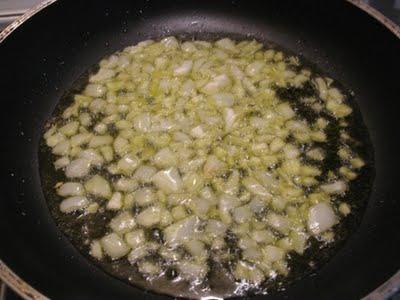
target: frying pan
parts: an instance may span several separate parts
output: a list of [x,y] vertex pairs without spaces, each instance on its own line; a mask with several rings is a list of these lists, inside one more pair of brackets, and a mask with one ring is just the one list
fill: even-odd
[[[165,299],[166,296],[145,292],[108,275],[81,256],[56,226],[46,205],[39,176],[38,147],[46,120],[50,117],[60,97],[82,73],[105,56],[141,40],[171,35],[206,39],[221,36],[236,36],[274,42],[314,63],[321,69],[353,91],[369,131],[375,154],[375,179],[364,215],[357,229],[331,260],[315,273],[295,282],[279,293],[254,297],[254,299],[357,299],[365,296],[383,283],[399,270],[400,264],[400,207],[398,173],[400,169],[398,148],[399,112],[400,30],[377,13],[355,1],[282,0],[270,1],[235,0],[203,1],[187,0],[183,1],[131,0],[110,1],[91,0],[87,1],[47,1],[38,9],[11,26],[1,35],[0,54],[1,141],[0,234],[0,277],[26,298],[79,299]],[[395,279],[386,285],[393,289],[400,286],[400,279]]]

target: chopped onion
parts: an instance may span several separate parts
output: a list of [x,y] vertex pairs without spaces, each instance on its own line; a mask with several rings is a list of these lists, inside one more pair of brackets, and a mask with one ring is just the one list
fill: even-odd
[[265,252],[265,258],[270,262],[275,262],[283,259],[285,254],[283,250],[280,248],[273,246],[270,245],[266,246],[264,250]]
[[87,159],[81,158],[73,160],[66,168],[65,173],[65,175],[69,178],[78,178],[86,176],[89,173],[90,169],[90,161]]
[[129,175],[133,173],[133,172],[137,167],[139,165],[139,161],[137,157],[131,154],[127,154],[118,161],[117,166],[120,172],[125,175]]
[[218,93],[213,95],[213,98],[217,106],[226,107],[231,107],[234,103],[234,97],[232,94],[228,93]]
[[284,216],[273,213],[268,213],[267,217],[266,218],[267,223],[274,229],[278,231],[283,234],[287,234],[290,228],[289,229],[290,224],[288,219],[285,217]]
[[127,178],[120,178],[114,185],[115,189],[119,191],[126,192],[131,192],[135,190],[137,188],[138,184],[136,180],[135,179]]
[[137,190],[134,195],[135,203],[139,206],[146,206],[153,203],[157,198],[155,194],[151,188],[144,188]]
[[251,209],[248,207],[250,206],[244,206],[236,208],[233,211],[233,217],[236,222],[239,223],[249,222],[251,219],[253,215]]
[[56,170],[59,169],[63,168],[69,165],[70,163],[70,159],[67,157],[62,157],[58,159],[54,162],[54,166]]
[[202,279],[206,276],[208,271],[208,267],[207,264],[203,263],[201,264],[193,262],[187,260],[177,261],[177,266],[180,276],[186,280],[191,281],[202,281]]
[[[177,281],[187,281],[192,285],[202,284],[207,289],[208,260],[214,260],[223,266],[230,265],[228,277],[239,282],[244,291],[278,275],[286,276],[289,272],[287,253],[303,254],[312,235],[317,236],[317,240],[327,243],[334,241],[333,227],[339,220],[331,203],[336,203],[337,197],[344,198],[351,181],[362,175],[358,170],[365,165],[356,150],[358,141],[349,135],[347,118],[353,111],[343,93],[330,78],[318,77],[300,64],[299,58],[272,49],[266,50],[256,41],[236,41],[226,38],[214,42],[198,41],[179,42],[175,37],[167,37],[158,42],[149,40],[127,48],[101,61],[97,73],[89,75],[89,83],[73,97],[73,101],[48,128],[43,138],[54,155],[53,166],[63,171],[68,179],[55,185],[56,192],[61,197],[60,210],[64,213],[74,213],[70,218],[89,217],[82,219],[85,230],[90,220],[108,220],[108,228],[98,228],[105,236],[83,242],[93,258],[101,260],[107,255],[113,260],[125,257],[145,279],[164,275],[171,268],[178,272]],[[298,98],[303,107],[318,115],[315,119],[305,118],[279,89],[305,89],[312,82],[317,94]],[[341,127],[338,153],[324,153],[331,137],[329,129],[331,125]],[[327,172],[325,181],[320,181],[325,157],[335,155],[342,164]],[[337,213],[344,217],[351,212],[350,203],[338,202]],[[232,247],[237,247],[240,255],[228,255]]]
[[87,192],[95,196],[104,197],[102,198],[107,198],[111,197],[111,189],[109,184],[107,180],[101,176],[99,175],[95,175],[89,179],[85,184],[85,188]]
[[134,248],[133,249],[129,254],[127,258],[128,258],[128,261],[132,264],[136,263],[139,260],[144,257],[148,254],[148,248],[146,244],[142,244]]
[[211,235],[211,236],[215,237],[224,235],[227,229],[227,226],[222,222],[217,220],[211,219],[210,220],[209,219],[205,228],[205,231]]
[[145,227],[150,227],[160,222],[161,218],[161,211],[159,207],[149,207],[141,212],[137,217],[137,223]]
[[341,180],[340,180],[335,181],[335,182],[323,185],[321,185],[321,189],[328,194],[340,194],[344,193],[347,189],[347,186],[345,182]]
[[246,187],[247,190],[254,194],[259,196],[270,197],[271,195],[266,189],[265,187],[260,184],[257,180],[251,177],[247,177],[242,180],[242,184]]
[[52,153],[56,155],[65,156],[69,154],[70,150],[70,142],[67,140],[59,142],[54,148],[53,147]]
[[191,70],[193,65],[193,61],[189,60],[185,60],[187,61],[183,61],[181,65],[174,69],[174,76],[180,76],[187,75]]
[[181,190],[182,186],[182,181],[178,171],[176,168],[168,168],[170,169],[160,171],[153,176],[152,180],[155,185],[160,189],[167,193],[177,192]]
[[125,239],[127,244],[134,249],[145,243],[145,237],[144,230],[140,229],[126,233],[125,235]]
[[196,231],[200,223],[198,217],[192,216],[185,219],[175,223],[171,225],[164,229],[164,235],[166,243],[171,246],[174,247],[178,245],[184,241],[196,236]]
[[155,174],[157,171],[158,170],[154,167],[147,165],[140,165],[136,170],[133,177],[140,182],[144,183],[148,183],[151,182],[152,178]]
[[89,205],[89,203],[88,199],[84,196],[72,196],[74,197],[70,197],[62,201],[60,205],[60,211],[64,212],[65,213],[69,213],[74,212],[74,211],[83,209]]
[[203,127],[200,125],[195,127],[190,131],[191,136],[195,138],[202,138],[206,136],[206,132],[205,134]]
[[111,69],[101,68],[98,72],[97,74],[91,76],[89,80],[91,82],[98,82],[106,80],[111,78],[115,75],[115,71]]
[[224,163],[219,160],[216,156],[212,155],[210,155],[204,165],[203,170],[205,177],[212,177],[218,174],[224,167]]
[[62,184],[57,190],[58,195],[65,197],[68,196],[80,196],[84,194],[85,192],[85,190],[82,184],[75,182],[69,182]]
[[99,260],[101,260],[103,257],[103,252],[101,244],[98,240],[95,240],[94,242],[93,240],[90,246],[90,255]]
[[84,93],[89,96],[96,97],[100,97],[104,95],[106,91],[106,89],[103,85],[99,84],[89,84],[85,89]]
[[215,77],[204,86],[201,90],[203,93],[211,95],[216,93],[223,89],[223,88],[228,86],[231,82],[229,78],[226,74],[222,74]]
[[121,209],[123,205],[122,194],[119,192],[114,192],[109,201],[107,203],[107,209],[112,210],[119,210]]
[[126,233],[133,229],[134,228],[136,224],[135,220],[132,215],[128,212],[122,212],[111,220],[110,225],[111,229],[115,232],[121,234]]
[[92,166],[93,165],[99,167],[103,165],[104,161],[103,157],[101,155],[97,150],[93,149],[87,149],[80,152],[79,157],[79,158],[83,158],[88,160]]
[[155,164],[159,167],[162,168],[166,168],[174,166],[178,165],[177,164],[177,158],[175,154],[168,148],[164,148],[159,151],[156,154],[153,159]]
[[124,256],[128,253],[130,249],[128,245],[115,233],[111,233],[103,237],[100,242],[103,248],[107,255],[111,257],[113,260],[118,259]]
[[328,230],[337,223],[337,218],[332,208],[329,204],[325,203],[320,203],[311,207],[309,211],[308,220],[308,229],[315,235],[320,234]]

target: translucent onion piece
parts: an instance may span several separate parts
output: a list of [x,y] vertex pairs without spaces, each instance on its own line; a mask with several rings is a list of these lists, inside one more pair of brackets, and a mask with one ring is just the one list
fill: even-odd
[[332,208],[329,204],[325,203],[320,203],[311,207],[309,211],[308,220],[308,227],[311,232],[316,235],[320,234],[328,230],[337,223],[337,218]]

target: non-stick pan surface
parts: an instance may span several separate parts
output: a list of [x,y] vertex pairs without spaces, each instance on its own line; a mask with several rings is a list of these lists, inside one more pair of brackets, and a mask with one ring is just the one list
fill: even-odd
[[[204,38],[214,38],[225,35],[253,38],[263,41],[272,41],[304,57],[352,90],[360,107],[374,147],[376,175],[372,193],[361,225],[337,254],[318,272],[294,283],[283,292],[269,296],[258,296],[257,299],[355,299],[366,295],[393,275],[400,267],[400,239],[399,156],[398,143],[400,86],[399,82],[400,60],[400,43],[398,38],[378,21],[347,1],[292,1],[288,0],[264,1],[194,1],[106,1],[58,1],[38,13],[19,27],[0,44],[1,183],[0,192],[0,259],[22,278],[46,296],[55,299],[162,299],[166,297],[143,292],[108,275],[81,256],[57,228],[48,211],[40,184],[38,160],[38,147],[44,126],[61,96],[82,73],[104,56],[141,40],[169,35]],[[0,276],[7,274],[1,267]]]

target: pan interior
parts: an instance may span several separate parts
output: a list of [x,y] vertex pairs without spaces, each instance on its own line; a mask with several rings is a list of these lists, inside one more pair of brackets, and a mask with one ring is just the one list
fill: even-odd
[[[43,191],[53,218],[61,230],[81,253],[95,264],[112,275],[129,283],[157,293],[189,298],[203,296],[216,296],[225,298],[248,293],[264,294],[286,289],[289,284],[320,269],[340,248],[348,237],[356,228],[360,221],[366,205],[372,183],[374,170],[373,151],[368,132],[362,118],[360,110],[355,101],[353,93],[345,88],[344,84],[337,82],[333,83],[345,94],[346,101],[354,111],[348,119],[349,124],[345,131],[357,141],[354,149],[366,162],[367,167],[363,168],[357,179],[350,183],[350,190],[343,196],[335,197],[334,203],[345,201],[351,205],[352,211],[350,215],[342,219],[335,229],[335,242],[326,244],[322,243],[315,238],[311,238],[309,247],[303,255],[299,255],[294,252],[290,252],[289,265],[290,271],[288,277],[283,276],[265,281],[261,287],[249,288],[234,282],[228,274],[228,270],[220,264],[210,262],[210,271],[206,283],[199,286],[191,286],[185,282],[175,281],[168,278],[168,273],[151,281],[145,279],[136,268],[125,259],[113,261],[107,259],[99,261],[88,255],[91,246],[86,241],[102,237],[111,219],[116,216],[116,212],[107,211],[103,213],[78,215],[74,214],[65,214],[59,211],[59,205],[62,199],[56,193],[54,187],[60,182],[68,181],[62,170],[55,171],[53,165],[56,158],[42,140],[39,151],[39,164]],[[336,157],[341,143],[339,138],[341,130],[338,120],[324,113],[330,125],[328,129],[328,142],[322,148],[327,155],[322,166],[323,172],[320,178],[326,178],[328,170],[338,169],[340,163]],[[276,92],[282,98],[289,101],[302,118],[315,121],[320,115],[314,113],[300,102],[304,96],[317,96],[317,91],[310,82],[301,88],[277,88]],[[61,97],[48,123],[55,124],[63,122],[61,116],[64,109],[73,103],[74,95],[82,91],[89,81],[89,76],[96,72],[96,64],[82,74]],[[249,39],[249,35],[204,32],[201,38],[210,41],[228,37],[239,42],[243,40]],[[312,71],[313,78],[324,75],[323,70],[318,69],[315,64],[302,58],[301,65]],[[288,51],[270,41],[263,41],[265,48],[270,48],[284,52],[286,56]],[[196,36],[188,33],[182,33],[177,37],[183,41],[192,41]]]

